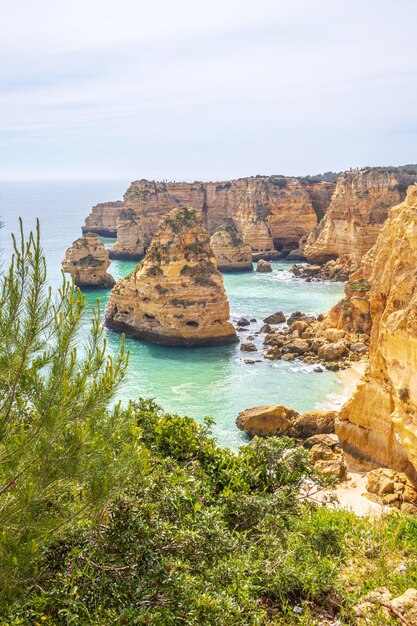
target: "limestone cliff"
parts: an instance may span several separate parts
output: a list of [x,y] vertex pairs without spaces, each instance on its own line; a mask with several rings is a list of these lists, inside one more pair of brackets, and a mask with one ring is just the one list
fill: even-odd
[[111,288],[115,283],[114,278],[106,271],[110,264],[108,254],[98,235],[92,233],[88,233],[75,241],[66,252],[62,265],[64,272],[73,275],[75,284],[80,287],[94,287]]
[[372,321],[369,363],[363,381],[358,387],[353,397],[342,409],[335,428],[345,450],[365,468],[384,465],[400,471],[405,471],[412,479],[417,480],[417,248],[417,184],[409,188],[405,201],[391,209],[372,252],[372,267],[369,280],[371,288],[368,294]]
[[374,245],[382,225],[386,219],[389,208],[399,203],[404,199],[407,186],[415,182],[416,175],[406,173],[400,170],[377,168],[368,168],[363,170],[346,172],[340,176],[329,207],[325,216],[309,236],[303,250],[308,261],[312,263],[323,263],[337,258],[341,255],[349,255],[351,259],[351,270],[357,268],[363,255]]
[[224,288],[222,275],[217,269],[216,261],[210,246],[210,237],[197,210],[181,207],[170,212],[163,220],[143,260],[129,276],[119,281],[112,291],[106,314],[106,326],[153,343],[188,346],[223,345],[238,341],[235,330],[229,319],[229,306]]
[[142,232],[137,216],[134,210],[123,207],[120,211],[117,221],[117,240],[110,251],[109,257],[113,259],[127,259],[138,260],[143,257],[145,250]]
[[117,234],[117,222],[120,212],[125,204],[121,201],[115,201],[113,202],[99,203],[92,208],[91,212],[87,217],[82,231],[84,234],[90,232],[105,236],[115,237]]
[[227,224],[217,229],[210,239],[210,244],[217,261],[218,269],[223,272],[244,271],[242,270],[250,271],[253,269],[252,262],[252,251],[249,244],[245,244],[233,225]]
[[[116,255],[121,257],[127,240],[126,257],[132,257],[132,241],[140,241],[135,251],[136,256],[142,255],[142,246],[147,247],[156,231],[160,221],[171,209],[184,205],[191,206],[201,212],[206,228],[212,233],[223,224],[232,222],[248,244],[257,252],[280,250],[286,253],[297,247],[300,238],[309,234],[318,222],[318,217],[325,212],[335,185],[327,182],[314,183],[280,176],[263,177],[259,176],[221,182],[169,183],[143,180],[133,182],[125,194],[123,204],[96,205],[87,219],[85,228],[101,233],[112,234],[117,233],[118,242],[115,248]],[[123,218],[120,213],[123,207],[136,213],[136,224]]]

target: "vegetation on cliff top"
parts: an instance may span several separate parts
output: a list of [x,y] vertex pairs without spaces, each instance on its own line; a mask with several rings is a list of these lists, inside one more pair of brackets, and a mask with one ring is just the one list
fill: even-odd
[[[98,311],[93,316],[90,338],[81,355],[75,349],[81,317],[86,313],[82,295],[66,282],[54,297],[46,287],[46,272],[38,235],[16,245],[14,262],[2,279],[0,318],[0,625],[136,624],[141,625],[207,624],[231,626],[317,624],[338,615],[342,624],[355,623],[351,607],[362,594],[384,583],[396,594],[417,583],[417,519],[394,514],[373,522],[318,505],[301,495],[300,488],[307,481],[326,484],[310,465],[305,451],[288,438],[255,439],[236,454],[217,445],[210,433],[210,420],[199,426],[193,419],[165,413],[152,401],[140,401],[123,409],[118,405],[108,408],[128,363],[122,351],[115,359],[107,358]],[[385,624],[383,616],[373,624]]]

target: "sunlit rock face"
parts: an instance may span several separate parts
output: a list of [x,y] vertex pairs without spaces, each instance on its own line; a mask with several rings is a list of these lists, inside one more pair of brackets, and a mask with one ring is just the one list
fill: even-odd
[[363,381],[358,387],[353,397],[342,409],[336,424],[336,430],[346,452],[362,467],[367,468],[384,465],[406,473],[415,481],[417,476],[417,250],[417,186],[413,185],[408,191],[405,201],[391,209],[372,252],[366,260],[370,289],[368,296],[372,321],[369,362]]
[[223,272],[246,271],[250,271],[253,269],[252,262],[252,250],[249,244],[245,244],[234,226],[230,224],[220,226],[211,237],[210,244],[217,261],[218,269]]
[[109,254],[110,258],[115,259],[127,259],[138,260],[143,257],[145,250],[143,234],[134,209],[122,208],[117,219],[117,240]]
[[112,291],[106,314],[106,325],[115,330],[125,332],[131,336],[159,344],[177,346],[205,346],[230,344],[238,341],[235,330],[230,321],[229,305],[224,288],[222,274],[218,271],[216,260],[210,246],[210,236],[198,211],[187,207],[181,207],[170,212],[162,221],[158,230],[151,243],[143,260],[129,276],[119,281]]
[[[132,183],[125,194],[123,203],[109,203],[95,206],[86,220],[85,228],[101,234],[117,235],[117,243],[114,248],[115,256],[120,257],[126,249],[126,258],[132,258],[132,246],[134,241],[139,241],[135,250],[136,256],[140,256],[150,243],[162,218],[174,208],[185,205],[193,207],[199,211],[208,230],[212,234],[225,223],[232,223],[254,252],[281,251],[285,254],[298,247],[299,239],[309,234],[318,222],[318,217],[324,214],[329,204],[335,184],[326,182],[311,182],[279,176],[258,176],[222,182],[212,182],[178,183],[141,180]],[[122,213],[123,209],[133,210],[137,217],[125,219]]]
[[94,206],[85,221],[82,231],[85,234],[90,232],[105,236],[115,237],[117,234],[117,221],[124,204],[121,200],[112,202],[100,203]]
[[382,226],[387,217],[389,208],[401,202],[405,197],[407,186],[415,182],[416,175],[398,171],[385,170],[381,168],[373,169],[345,172],[340,176],[330,205],[323,219],[308,237],[303,252],[309,262],[314,263],[324,263],[343,255],[349,255],[351,260],[350,271],[357,269],[363,256],[375,243]]
[[94,287],[111,288],[115,283],[114,278],[106,271],[110,264],[108,253],[97,234],[88,233],[75,241],[66,252],[62,264],[64,272],[73,275],[75,284],[80,287]]

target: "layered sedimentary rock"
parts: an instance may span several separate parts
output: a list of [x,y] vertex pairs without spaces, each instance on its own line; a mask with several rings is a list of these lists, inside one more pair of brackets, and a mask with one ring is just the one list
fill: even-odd
[[399,203],[404,199],[407,186],[415,181],[416,175],[394,170],[378,168],[374,169],[367,168],[362,170],[346,172],[340,176],[329,207],[323,219],[308,237],[303,252],[309,262],[322,264],[335,259],[342,255],[349,255],[351,262],[351,271],[357,268],[363,255],[374,245],[383,224],[387,217],[389,208]]
[[210,247],[210,236],[203,223],[199,211],[185,207],[181,207],[170,212],[163,220],[143,260],[129,276],[119,281],[112,291],[106,314],[106,325],[111,328],[154,343],[187,346],[224,345],[238,341],[235,330],[229,319],[229,306],[224,288],[222,274],[217,270],[216,260]]
[[66,252],[62,265],[64,272],[73,275],[75,284],[80,287],[94,287],[111,288],[115,283],[114,278],[106,271],[109,267],[110,263],[107,251],[97,234],[88,233],[75,241]]
[[82,232],[87,233],[92,232],[100,235],[114,237],[117,235],[117,222],[120,212],[124,206],[123,201],[115,201],[113,202],[99,203],[92,208],[91,212],[87,217]]
[[224,272],[233,271],[248,271],[253,269],[252,262],[252,250],[249,244],[245,244],[234,226],[230,224],[218,228],[211,237],[210,243],[213,252],[216,258],[219,270]]
[[[132,241],[140,240],[135,252],[138,257],[142,254],[142,247],[147,247],[156,231],[160,220],[172,209],[184,205],[192,206],[202,213],[204,223],[211,234],[225,223],[233,223],[243,238],[252,248],[254,252],[272,252],[277,249],[286,253],[297,247],[300,238],[310,233],[327,207],[335,185],[327,182],[312,183],[279,176],[263,177],[259,176],[223,182],[168,183],[143,180],[133,182],[125,194],[123,203],[111,203],[95,206],[86,221],[85,229],[112,235],[121,230],[115,252],[120,256],[124,248],[124,241],[128,241],[126,256],[132,256]],[[136,212],[139,234],[134,223],[127,224],[120,214],[123,207]],[[131,227],[133,234],[127,233]]]
[[370,286],[369,279],[364,277],[363,270],[356,280],[355,275],[345,284],[344,291],[346,296],[329,311],[322,325],[327,328],[332,328],[341,329],[349,333],[370,334],[372,325],[372,321],[370,309],[370,302],[369,298]]
[[113,259],[127,259],[138,260],[143,257],[145,250],[143,238],[137,215],[133,209],[123,207],[120,211],[117,221],[117,240],[110,252],[109,256]]
[[372,268],[369,279],[371,288],[368,295],[372,320],[369,362],[363,381],[358,387],[353,397],[342,409],[336,424],[336,431],[346,451],[363,467],[387,466],[405,473],[415,481],[417,477],[417,243],[417,185],[409,188],[405,202],[391,209],[372,252]]

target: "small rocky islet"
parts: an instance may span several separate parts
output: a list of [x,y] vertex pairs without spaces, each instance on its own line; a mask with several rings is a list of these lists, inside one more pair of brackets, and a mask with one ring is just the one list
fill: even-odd
[[[299,311],[287,318],[280,312],[273,313],[241,343],[241,351],[257,353],[267,360],[298,361],[335,370],[349,367],[358,360],[368,363],[363,381],[343,408],[328,419],[311,411],[307,418],[309,437],[299,435],[304,415],[293,414],[291,427],[283,430],[276,421],[262,432],[249,424],[256,418],[282,420],[282,411],[291,412],[289,408],[256,407],[238,418],[238,427],[252,435],[289,434],[304,441],[311,437],[336,437],[336,443],[322,439],[307,445],[321,468],[343,480],[346,466],[368,471],[386,466],[406,479],[393,481],[413,489],[417,482],[417,394],[413,373],[416,369],[414,272],[417,250],[416,230],[417,188],[414,184],[415,174],[400,168],[368,168],[341,173],[336,185],[311,185],[283,177],[262,177],[216,184],[158,183],[142,181],[133,182],[121,204],[97,205],[87,219],[85,229],[92,227],[95,232],[118,235],[110,257],[143,259],[134,272],[114,286],[106,316],[107,325],[145,339],[172,345],[213,345],[238,341],[236,331],[229,320],[229,310],[218,263],[223,271],[252,270],[252,260],[258,260],[257,272],[271,272],[270,260],[278,257],[305,261],[292,267],[295,278],[306,281],[337,280],[346,282],[344,298],[327,313],[316,317]],[[384,500],[375,485],[368,489],[385,504],[417,512],[417,496],[408,491],[404,501],[400,487]],[[194,201],[190,229],[180,227],[177,234],[170,223],[185,207],[171,208],[182,195]],[[284,228],[279,218],[285,205],[289,217]],[[243,318],[236,323],[239,333],[249,330]],[[202,250],[185,251],[193,243],[202,244]],[[253,339],[263,335],[262,348]],[[243,359],[245,363],[253,364],[261,359]],[[201,306],[200,293],[208,305]]]
[[87,233],[76,240],[68,249],[65,254],[62,264],[63,271],[73,276],[74,284],[81,288],[110,288],[114,286],[115,280],[107,271],[110,265],[108,253],[105,247],[96,233]]
[[170,212],[163,220],[147,251],[143,260],[129,276],[120,280],[112,290],[106,313],[106,325],[110,328],[153,343],[174,346],[194,346],[225,345],[239,341],[230,320],[229,305],[224,288],[222,275],[217,268],[217,264],[210,245],[210,236],[203,224],[200,214],[194,208],[182,207]]

